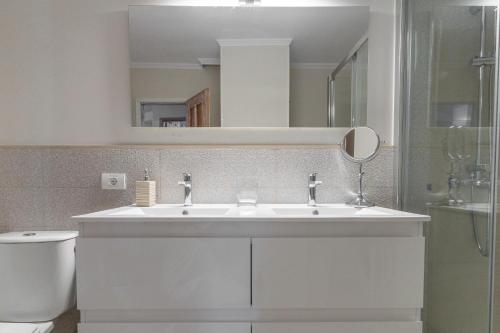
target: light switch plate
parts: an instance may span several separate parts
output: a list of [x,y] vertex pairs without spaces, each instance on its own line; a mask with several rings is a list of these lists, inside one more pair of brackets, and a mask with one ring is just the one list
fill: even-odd
[[103,190],[125,190],[126,188],[126,174],[122,173],[102,173],[101,176],[101,186]]

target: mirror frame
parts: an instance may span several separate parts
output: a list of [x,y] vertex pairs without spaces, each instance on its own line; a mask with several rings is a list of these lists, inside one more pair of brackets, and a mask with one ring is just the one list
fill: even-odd
[[[368,162],[372,160],[377,156],[380,151],[381,145],[381,140],[379,134],[372,128],[368,126],[360,126],[358,127],[353,127],[347,130],[347,131],[344,135],[340,143],[340,147],[342,154],[345,158],[351,162],[359,164],[362,164]],[[345,143],[346,141],[345,139],[348,134],[349,133],[358,128],[367,128],[372,131],[375,135],[377,140],[377,145],[373,153],[368,156],[369,157],[363,158],[355,158],[349,155],[347,152]]]

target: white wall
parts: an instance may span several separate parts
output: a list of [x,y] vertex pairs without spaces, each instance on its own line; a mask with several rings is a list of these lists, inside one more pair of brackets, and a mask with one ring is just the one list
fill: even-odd
[[372,134],[370,130],[363,129],[359,129],[355,131],[354,144],[354,156],[357,158],[365,158],[372,155],[374,151],[375,151],[377,147],[377,143],[376,139]]
[[221,93],[221,127],[289,127],[290,64],[289,59],[289,43],[282,45],[260,45],[258,41],[251,45],[246,45],[248,41],[232,41],[229,46],[222,42],[220,49],[221,67],[220,71]]
[[128,63],[127,10],[126,1],[112,1],[18,0],[14,1],[2,0],[0,4],[0,46],[0,95],[2,114],[0,125],[0,143],[32,144],[41,143],[95,143],[112,142],[122,135],[126,123],[129,127],[131,122]]
[[290,126],[297,127],[327,127],[327,79],[333,68],[320,69],[300,68],[292,68],[290,71]]
[[378,132],[383,143],[394,144],[394,128],[400,124],[394,123],[394,114],[398,107],[395,103],[395,93],[396,59],[395,55],[397,22],[396,17],[396,8],[397,0],[370,0],[370,17],[368,51],[368,80],[367,103],[367,124]]
[[[0,144],[95,144],[130,143],[274,143],[338,143],[345,129],[184,129],[174,130],[135,128],[131,126],[132,122],[128,48],[128,4],[183,4],[185,1],[151,0],[2,0],[0,4]],[[321,0],[322,5],[327,4],[328,0]],[[356,2],[366,5],[366,0]]]

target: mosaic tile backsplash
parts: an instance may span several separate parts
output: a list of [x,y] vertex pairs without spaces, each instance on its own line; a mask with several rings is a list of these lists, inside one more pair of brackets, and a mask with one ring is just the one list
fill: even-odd
[[[31,147],[0,147],[0,232],[20,230],[50,230],[77,229],[76,225],[70,221],[70,216],[131,204],[135,201],[135,181],[142,179],[144,169],[149,168],[152,179],[157,181],[158,203],[183,203],[183,189],[176,184],[182,178],[182,172],[191,172],[193,179],[193,203],[235,203],[238,192],[245,190],[257,191],[259,203],[307,203],[307,175],[312,172],[318,172],[318,178],[324,182],[318,189],[317,198],[319,203],[332,202],[336,203],[348,200],[356,192],[357,166],[343,159],[338,146],[151,146]],[[377,158],[366,165],[366,192],[378,205],[388,207],[393,206],[393,148],[384,147]],[[101,190],[100,172],[127,173],[127,190]]]

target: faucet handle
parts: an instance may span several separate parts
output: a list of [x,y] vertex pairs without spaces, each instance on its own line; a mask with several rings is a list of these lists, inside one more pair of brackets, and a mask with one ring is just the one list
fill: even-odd
[[316,172],[312,172],[314,173],[309,174],[309,183],[312,184],[317,185],[321,185],[323,182],[319,180],[317,180],[317,177],[318,173]]
[[190,173],[184,172],[183,175],[183,180],[178,182],[178,185],[186,186],[190,185],[191,181],[192,181],[192,177]]

